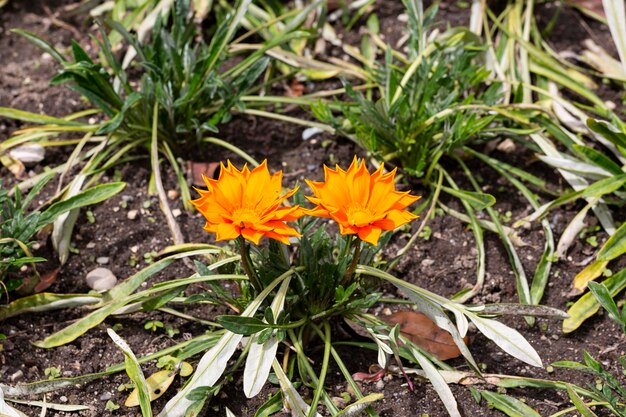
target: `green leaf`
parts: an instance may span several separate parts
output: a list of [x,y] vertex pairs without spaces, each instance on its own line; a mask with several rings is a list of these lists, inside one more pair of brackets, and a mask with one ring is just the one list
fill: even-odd
[[[187,398],[188,394],[198,387],[212,386],[219,380],[227,366],[229,360],[235,352],[243,336],[226,330],[215,346],[205,353],[198,364],[195,372],[188,383],[167,403],[159,415],[161,417],[178,417],[184,414],[185,410],[194,402]],[[272,281],[248,306],[241,314],[242,317],[250,317],[254,315],[265,299],[276,286],[296,272],[292,269]]]
[[606,242],[603,246],[598,253],[597,257],[598,261],[610,261],[620,256],[626,252],[626,222],[624,222]]
[[9,304],[0,306],[0,321],[10,317],[29,312],[39,312],[85,305],[98,303],[101,299],[100,296],[88,294],[65,294],[39,293],[29,296],[23,297],[13,301]]
[[32,123],[48,125],[55,125],[73,127],[84,127],[86,131],[95,130],[93,125],[86,125],[82,123],[55,117],[9,108],[4,107],[0,107],[0,117]]
[[226,329],[236,334],[245,335],[250,335],[261,331],[269,327],[269,325],[258,318],[250,317],[245,317],[233,315],[223,315],[217,317],[216,321]]
[[597,415],[587,406],[579,395],[573,390],[571,385],[567,383],[567,392],[571,401],[579,412],[581,413],[582,417],[597,417]]
[[591,119],[587,119],[587,126],[593,131],[601,135],[605,138],[610,141],[614,144],[621,147],[626,148],[626,134],[619,132],[616,128],[609,124],[603,121],[594,120],[590,118]]
[[283,406],[282,396],[280,392],[272,396],[260,407],[255,411],[254,417],[269,417],[282,410]]
[[[251,398],[256,396],[260,392],[268,377],[270,372],[271,364],[276,356],[278,345],[278,341],[276,337],[270,333],[270,337],[262,341],[258,340],[261,335],[253,335],[250,341],[251,345],[249,349],[244,370],[244,377],[243,390],[247,398]],[[288,291],[291,278],[284,279],[271,304],[266,310],[265,316],[272,316],[268,322],[274,322],[273,317],[279,317],[283,310]],[[269,329],[263,330],[269,333]]]
[[[70,342],[79,337],[87,331],[101,323],[111,314],[133,300],[127,294],[120,291],[120,297],[113,297],[112,301],[59,331],[45,338],[44,340],[33,342],[35,346],[43,348],[48,348],[60,346]],[[149,277],[159,272],[172,263],[174,259],[166,258],[148,266],[129,278],[125,281],[112,289],[110,293],[114,290],[120,288],[127,288],[132,291]]]
[[489,194],[468,191],[462,190],[456,190],[442,185],[442,190],[449,194],[461,199],[469,204],[476,210],[482,210],[495,204],[496,200],[495,197]]
[[116,345],[123,351],[125,358],[125,366],[127,374],[134,383],[136,388],[138,391],[139,405],[140,405],[143,417],[152,417],[152,411],[150,403],[150,398],[148,385],[136,357],[126,342],[113,330],[109,328],[107,332]]
[[373,393],[367,395],[352,403],[347,406],[342,410],[335,416],[345,415],[344,414],[348,415],[352,415],[356,411],[362,409],[364,405],[367,405],[380,400],[384,398],[384,394],[380,393]]
[[48,53],[61,64],[67,63],[67,61],[52,45],[36,35],[30,32],[20,29],[12,29],[11,32],[16,33],[21,36],[25,38],[30,42],[41,49]]
[[621,323],[621,317],[617,306],[610,293],[608,289],[604,284],[591,281],[588,283],[588,287],[591,292],[595,297],[597,301],[601,304],[608,313],[611,319],[615,321],[623,326],[623,323]]
[[408,344],[408,349],[424,371],[428,379],[442,401],[450,417],[461,417],[456,400],[449,386],[446,382],[441,374],[428,358],[410,344]]
[[620,175],[624,173],[620,166],[608,157],[602,153],[593,148],[587,146],[575,144],[574,143],[573,147],[576,152],[580,154],[583,158],[609,172],[614,175]]
[[488,391],[481,391],[482,397],[488,402],[490,406],[499,410],[511,417],[540,417],[542,416],[526,404],[519,400],[510,396]]
[[[567,311],[570,317],[563,322],[563,333],[569,333],[575,330],[587,319],[596,313],[600,306],[598,300],[594,297],[592,293],[586,293]],[[603,282],[609,292],[610,296],[614,297],[626,287],[626,268],[625,268]]]
[[122,191],[126,184],[122,182],[114,182],[116,183],[101,184],[90,188],[66,200],[55,203],[42,213],[38,223],[38,228],[41,228],[50,223],[58,216],[68,211],[78,208],[98,203],[103,201]]

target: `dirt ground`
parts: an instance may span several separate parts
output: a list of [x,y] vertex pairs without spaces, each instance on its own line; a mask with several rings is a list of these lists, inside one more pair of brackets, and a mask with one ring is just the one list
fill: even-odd
[[[0,323],[0,332],[7,335],[0,352],[0,382],[10,385],[45,379],[44,369],[58,366],[64,378],[101,371],[124,358],[105,332],[107,328],[118,324],[119,332],[138,356],[146,355],[205,332],[205,326],[159,312],[112,317],[73,342],[59,348],[39,349],[30,344],[60,329],[84,314],[82,310],[66,310],[19,316]],[[142,160],[118,168],[127,186],[121,194],[91,209],[96,221],[90,224],[83,211],[77,223],[73,244],[77,251],[63,268],[49,291],[61,293],[87,293],[85,274],[97,266],[96,258],[109,257],[108,266],[118,278],[126,278],[146,264],[144,255],[173,243],[155,197],[148,195],[149,160]],[[43,36],[54,45],[66,48],[76,36],[83,47],[94,48],[87,34],[93,31],[92,23],[82,15],[65,20],[55,14],[68,2],[35,0],[29,2],[11,1],[0,13],[0,105],[60,116],[86,107],[79,97],[64,86],[49,86],[48,81],[57,69],[51,58],[12,32],[11,28],[22,28]],[[304,142],[301,127],[249,116],[237,116],[220,130],[220,137],[247,150],[256,160],[268,159],[271,170],[282,169],[289,182],[323,178],[322,164],[348,163],[354,154],[366,156],[356,145],[344,139],[319,135]],[[438,294],[449,296],[474,283],[475,257],[472,233],[463,222],[441,214],[429,223],[432,231],[431,239],[419,241],[397,267],[396,275]],[[542,319],[533,327],[528,327],[522,318],[502,318],[505,323],[518,329],[537,350],[545,365],[558,360],[580,360],[586,350],[616,374],[622,375],[617,360],[626,350],[624,336],[605,314],[597,314],[573,334],[562,334],[560,322]],[[124,372],[47,395],[47,402],[88,405],[90,410],[70,413],[49,410],[47,416],[140,416],[138,409],[104,410],[108,400],[121,405],[129,392],[119,392],[117,387],[129,381]],[[445,408],[427,382],[416,380],[416,390],[410,393],[403,378],[391,377],[378,384],[363,385],[364,392],[382,391],[384,398],[373,406],[381,416],[446,416]],[[503,353],[479,333],[473,333],[470,349],[486,372],[562,380],[584,386],[594,381],[579,372],[532,368]],[[504,249],[496,235],[486,234],[487,276],[484,288],[471,303],[494,303],[517,302],[515,283]],[[543,304],[565,310],[573,299],[570,295],[572,279],[595,249],[579,239],[562,262],[554,264]],[[610,39],[606,28],[567,9],[559,16],[551,42],[556,50],[579,49],[581,39],[591,36],[605,43]],[[239,372],[211,402],[203,416],[223,415],[226,406],[238,416],[251,416],[278,388],[269,384],[258,397],[248,401],[240,390],[242,376]],[[496,209],[501,212],[511,211],[513,220],[530,210],[521,196],[506,189],[497,174],[475,163],[474,167],[497,199]],[[567,394],[550,390],[515,389],[508,392],[525,401],[545,417],[569,405]],[[519,252],[527,272],[531,275],[543,250],[543,234],[538,224],[520,233],[526,245]],[[403,5],[390,0],[377,5],[382,29],[392,45],[402,34],[397,21]],[[199,214],[185,212],[180,201],[172,201],[172,208],[181,209],[180,222],[186,242],[205,242],[210,240],[202,230],[203,220]],[[466,387],[451,386],[464,416],[498,416],[500,412],[488,409],[484,402],[477,404]],[[551,182],[553,188],[563,187],[554,173],[529,155],[497,154],[501,160],[514,162]],[[377,361],[375,352],[340,348],[351,372],[364,372]],[[467,24],[467,10],[445,3],[438,18],[440,25]],[[574,205],[555,210],[549,217],[558,237],[580,206]],[[143,329],[148,320],[159,320],[180,331],[173,337]],[[190,275],[194,272],[179,264],[152,278],[157,280]],[[347,389],[337,369],[331,369],[329,387],[339,395]],[[189,306],[181,311],[210,321],[216,314],[212,309]],[[0,140],[5,140],[21,123],[0,118]],[[207,148],[202,160],[239,159],[216,148]],[[62,150],[51,150],[41,166],[58,163],[68,155]],[[398,233],[387,251],[392,256],[406,241],[406,234]],[[165,172],[165,189],[175,189],[174,174]],[[619,94],[603,86],[603,98],[614,100]],[[550,4],[539,8],[538,13],[548,19],[552,12]],[[40,254],[54,259],[45,239]],[[29,415],[38,415],[39,409],[17,406]],[[160,410],[169,393],[155,403],[154,410]],[[461,369],[468,369],[461,359],[450,362]],[[152,362],[143,369],[148,375],[157,368]],[[14,181],[4,169],[1,176],[8,184]],[[129,210],[139,210],[136,220],[128,219]],[[43,266],[43,272],[57,266],[53,260]],[[417,183],[412,185],[416,195],[424,192]],[[304,112],[296,108],[294,115],[304,117]],[[176,380],[171,392],[184,383]],[[606,237],[600,233],[598,240],[601,244]],[[380,313],[385,305],[373,312]]]

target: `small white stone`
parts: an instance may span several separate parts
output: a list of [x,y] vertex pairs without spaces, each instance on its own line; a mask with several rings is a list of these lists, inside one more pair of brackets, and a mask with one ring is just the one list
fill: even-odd
[[127,218],[130,220],[135,220],[137,218],[138,214],[138,210],[137,210],[133,209],[135,210],[130,210],[127,214]]
[[516,149],[516,144],[511,139],[507,138],[501,142],[497,145],[496,149],[504,153],[508,154],[513,153]]
[[323,133],[323,130],[317,127],[312,127],[305,129],[302,133],[302,139],[305,141],[309,140],[309,139],[318,134]]
[[182,213],[180,209],[173,209],[172,211],[172,215],[176,218],[180,216]]
[[97,263],[101,265],[105,265],[109,263],[109,258],[107,257],[98,257],[96,260]]
[[106,268],[99,267],[89,272],[86,277],[86,281],[88,286],[93,289],[97,291],[105,291],[115,286],[117,282],[117,278],[115,276],[112,271]]
[[22,370],[18,370],[10,376],[10,380],[13,382],[22,378],[24,374]]
[[59,401],[63,403],[66,403],[68,400],[69,399],[65,396],[61,396],[60,398],[59,396]]
[[94,242],[89,242],[88,244],[87,242],[86,248],[88,249],[92,249],[96,247],[96,243]]
[[179,192],[176,190],[171,189],[173,190],[167,190],[167,196],[170,200],[174,200],[179,197]]
[[137,252],[139,248],[136,244],[135,246],[130,247],[130,251],[133,253],[137,253]]

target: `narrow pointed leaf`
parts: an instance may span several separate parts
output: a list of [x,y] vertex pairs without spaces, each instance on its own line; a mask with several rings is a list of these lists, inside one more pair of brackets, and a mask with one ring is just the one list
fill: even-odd
[[540,417],[542,416],[526,404],[519,400],[510,396],[488,391],[481,391],[481,396],[488,402],[490,406],[499,410],[511,417]]
[[[586,293],[567,311],[570,317],[563,322],[563,333],[569,333],[575,330],[587,319],[597,312],[600,306],[600,305],[592,293]],[[602,282],[607,288],[611,296],[614,297],[626,287],[626,268]]]
[[476,326],[480,332],[493,341],[506,352],[520,360],[526,363],[534,366],[541,367],[542,363],[541,359],[536,351],[530,344],[518,331],[507,326],[495,320],[484,318],[472,314],[468,317]]
[[152,413],[148,387],[146,380],[136,357],[126,342],[113,330],[109,328],[107,332],[116,345],[124,352],[126,372],[135,385],[138,390],[138,397],[143,417],[152,417]]

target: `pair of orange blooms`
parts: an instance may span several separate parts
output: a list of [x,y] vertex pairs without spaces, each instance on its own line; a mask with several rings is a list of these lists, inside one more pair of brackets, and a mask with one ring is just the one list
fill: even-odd
[[203,178],[209,190],[198,190],[201,197],[191,202],[206,219],[204,230],[215,233],[218,241],[234,239],[240,236],[256,244],[265,236],[289,245],[289,237],[300,237],[299,233],[286,223],[307,215],[330,218],[339,225],[341,235],[357,235],[361,240],[376,245],[383,230],[392,230],[413,220],[418,217],[405,209],[420,198],[405,192],[396,191],[394,180],[396,170],[385,174],[382,166],[371,175],[362,161],[358,164],[356,156],[349,168],[345,171],[338,166],[334,170],[324,165],[325,182],[306,181],[314,195],[305,197],[317,207],[306,209],[299,206],[282,206],[283,202],[297,192],[297,187],[282,195],[282,170],[270,176],[266,161],[251,171],[245,165],[241,171],[228,162],[227,168],[222,165],[218,180]]

